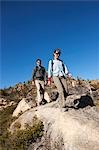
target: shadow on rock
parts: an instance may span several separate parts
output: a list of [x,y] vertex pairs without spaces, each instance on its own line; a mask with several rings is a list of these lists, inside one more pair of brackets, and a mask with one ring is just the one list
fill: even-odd
[[76,109],[83,108],[88,106],[92,106],[90,107],[95,106],[93,101],[91,97],[92,96],[87,95],[85,96],[81,96],[81,98],[79,99],[74,100],[74,104],[76,105]]
[[57,99],[59,95],[59,94],[60,93],[56,92],[53,91],[50,96],[52,101],[58,100]]

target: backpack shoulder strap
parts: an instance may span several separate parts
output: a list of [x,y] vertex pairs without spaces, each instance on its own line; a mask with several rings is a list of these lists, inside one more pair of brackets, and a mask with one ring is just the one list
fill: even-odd
[[64,73],[65,73],[65,66],[62,60],[58,59],[62,62],[62,65]]
[[35,70],[35,74],[37,72],[38,68],[36,65]]
[[54,64],[53,60],[51,60],[51,65],[52,71],[53,73],[53,64]]
[[62,65],[64,73],[65,73],[65,66],[63,62],[62,61]]
[[41,70],[44,72],[46,72],[45,67],[41,66]]
[[[65,66],[62,60],[59,59],[60,62],[61,60],[62,64],[62,65],[64,73],[65,73]],[[52,73],[53,71],[53,65],[54,63],[52,59],[51,61]]]

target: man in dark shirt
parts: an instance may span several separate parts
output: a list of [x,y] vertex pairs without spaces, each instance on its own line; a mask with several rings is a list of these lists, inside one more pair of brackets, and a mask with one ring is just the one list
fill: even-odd
[[46,81],[46,71],[44,67],[42,66],[41,65],[41,61],[42,60],[38,59],[36,61],[36,66],[33,71],[32,75],[32,79],[35,83],[37,90],[37,106],[39,106],[44,98],[44,85]]

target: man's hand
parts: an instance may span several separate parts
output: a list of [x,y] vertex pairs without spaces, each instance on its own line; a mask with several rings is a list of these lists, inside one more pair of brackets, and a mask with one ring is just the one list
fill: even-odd
[[51,85],[51,81],[48,81],[47,85],[48,83],[49,87]]
[[32,85],[35,85],[35,81],[32,81]]
[[68,75],[69,78],[72,78],[72,74],[70,72]]

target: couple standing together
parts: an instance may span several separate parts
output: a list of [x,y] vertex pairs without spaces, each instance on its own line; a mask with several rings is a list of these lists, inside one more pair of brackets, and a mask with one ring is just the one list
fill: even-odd
[[[37,58],[36,65],[35,69],[33,71],[32,78],[35,83],[37,90],[37,105],[39,106],[44,98],[44,84],[45,86],[46,84],[50,86],[51,85],[51,81],[53,78],[54,83],[57,88],[59,94],[58,99],[59,104],[60,108],[64,108],[65,106],[66,96],[67,98],[68,92],[67,87],[66,76],[69,75],[69,72],[66,66],[63,62],[63,61],[59,59],[59,57],[61,53],[60,49],[55,49],[53,55],[53,59],[49,61],[48,68],[48,82],[45,81],[47,81],[46,77],[46,73],[45,68],[41,65],[41,61],[42,60],[38,59]],[[41,96],[42,94],[43,96],[43,97]],[[40,92],[42,92],[43,90],[43,93]]]

